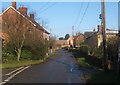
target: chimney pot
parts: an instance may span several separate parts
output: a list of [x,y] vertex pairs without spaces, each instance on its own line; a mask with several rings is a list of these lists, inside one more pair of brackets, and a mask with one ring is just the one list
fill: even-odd
[[27,8],[22,5],[23,6],[19,8],[20,13],[21,13],[26,16],[27,16]]
[[30,19],[33,20],[34,20],[34,14],[30,14]]
[[24,5],[21,6],[24,7]]
[[16,10],[16,2],[14,0],[12,3],[12,8],[13,6]]

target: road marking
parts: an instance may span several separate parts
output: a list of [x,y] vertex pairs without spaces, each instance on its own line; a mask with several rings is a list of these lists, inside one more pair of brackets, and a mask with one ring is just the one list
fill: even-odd
[[26,69],[30,67],[30,66],[31,65],[27,66],[15,73],[9,77],[5,80],[3,80],[5,81],[1,83],[2,85],[8,82],[9,81],[18,74],[25,70]]
[[71,68],[70,70],[72,73],[73,69],[73,68]]
[[23,68],[24,66],[21,67],[13,71],[6,74],[6,75],[10,75],[19,70]]
[[2,85],[6,83],[7,82],[4,82],[0,83],[0,85]]

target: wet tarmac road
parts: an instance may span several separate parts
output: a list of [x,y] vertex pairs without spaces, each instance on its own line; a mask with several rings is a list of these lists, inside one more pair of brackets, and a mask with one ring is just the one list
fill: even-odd
[[84,76],[82,71],[80,70],[79,69],[74,58],[71,54],[66,51],[62,49],[60,50],[58,50],[56,54],[47,59],[47,61],[43,63],[35,65],[33,65],[23,71],[22,72],[15,76],[9,81],[6,83],[86,83],[84,82],[86,81],[82,80],[83,76]]

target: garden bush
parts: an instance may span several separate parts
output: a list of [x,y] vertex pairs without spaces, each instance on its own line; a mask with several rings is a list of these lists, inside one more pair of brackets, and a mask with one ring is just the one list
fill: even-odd
[[112,37],[108,39],[107,44],[107,50],[109,59],[112,61],[112,68],[115,69],[117,68],[117,64],[118,52],[118,37]]
[[[44,59],[46,56],[47,51],[48,53],[49,41],[45,41],[44,43],[40,43],[38,46],[36,41],[31,47],[30,45],[28,46],[24,45],[26,46],[23,46],[20,60],[35,60]],[[9,46],[9,44],[7,45],[3,48],[2,57],[3,64],[5,62],[7,62],[17,61],[17,55],[14,49]]]
[[79,49],[80,54],[83,56],[87,56],[88,55],[88,51],[90,51],[90,47],[87,45],[81,45]]
[[33,48],[32,49],[32,57],[33,55],[32,59],[35,60],[44,59],[46,55],[47,51],[48,53],[49,42],[47,41],[46,40],[43,44],[42,42],[40,46],[36,46]]
[[32,58],[32,54],[31,50],[25,49],[23,49],[22,52],[21,56],[21,60],[26,60],[24,59],[31,60]]
[[2,60],[3,64],[5,62],[10,62],[14,60],[16,60],[16,55],[13,49],[10,48],[9,45],[7,45],[3,48],[2,55]]
[[93,57],[94,56],[98,58],[103,58],[103,49],[101,45],[99,48],[95,48],[93,53]]

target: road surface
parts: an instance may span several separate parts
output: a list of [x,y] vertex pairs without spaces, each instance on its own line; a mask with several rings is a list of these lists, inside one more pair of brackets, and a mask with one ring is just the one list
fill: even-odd
[[[40,64],[29,66],[25,69],[23,71],[19,72],[4,82],[6,83],[85,83],[85,80],[83,80],[84,75],[82,70],[79,69],[76,63],[75,58],[72,56],[73,55],[63,49],[62,49],[60,50],[59,50],[52,56],[47,59],[46,62]],[[5,80],[5,76],[3,79]],[[4,69],[3,72],[4,74]]]

